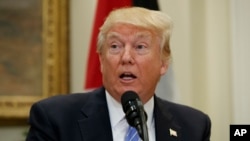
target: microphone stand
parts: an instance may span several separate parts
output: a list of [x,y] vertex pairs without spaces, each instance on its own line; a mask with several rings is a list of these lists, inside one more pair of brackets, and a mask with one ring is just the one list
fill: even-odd
[[147,118],[146,120],[147,117],[145,116],[147,116],[145,111],[144,110],[144,109],[140,101],[138,101],[139,105],[140,106],[142,107],[138,109],[140,109],[139,112],[141,119],[140,117],[141,122],[139,123],[142,123],[138,125],[141,126],[137,128],[137,132],[138,131],[140,136],[142,140],[143,141],[149,141],[148,134],[148,130],[146,122]]
[[[148,135],[148,131],[145,117],[146,116],[142,116],[142,137],[143,136],[142,140],[145,141],[149,141]],[[143,118],[144,117],[144,120]]]

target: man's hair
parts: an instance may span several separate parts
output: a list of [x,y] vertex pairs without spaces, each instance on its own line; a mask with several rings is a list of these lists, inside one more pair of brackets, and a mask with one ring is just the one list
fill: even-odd
[[154,10],[144,9],[146,8],[134,7],[125,7],[123,8],[117,9],[112,11],[106,19],[103,25],[101,26],[100,31],[98,36],[97,47],[97,52],[100,53],[102,52],[102,47],[105,41],[107,33],[112,27],[114,25],[118,23],[130,24],[135,26],[144,28],[152,31],[156,33],[156,34],[161,40],[161,45],[160,43],[162,58],[164,61],[168,61],[171,53],[170,48],[169,42],[172,30],[172,26],[173,24],[171,18],[166,14],[162,12]]

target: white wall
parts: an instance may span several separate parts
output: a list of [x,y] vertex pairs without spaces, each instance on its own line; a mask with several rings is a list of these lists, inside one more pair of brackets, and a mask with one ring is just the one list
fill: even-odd
[[89,45],[89,43],[91,36],[92,26],[94,15],[96,3],[96,0],[72,0],[70,6],[70,28],[71,32],[70,41],[70,46],[71,48],[70,53],[71,58],[70,65],[70,70],[71,74],[70,83],[71,91],[74,92],[79,92],[83,91],[84,81],[84,76],[86,68],[86,63]]
[[249,29],[250,21],[250,1],[248,0],[231,0],[231,10],[232,8],[231,15],[232,43],[232,49],[231,53],[232,57],[232,65],[231,69],[232,77],[232,91],[233,113],[233,123],[236,124],[243,124],[250,123],[250,112],[249,108],[250,90],[249,88],[250,84],[250,61],[249,63],[250,57],[250,27]]

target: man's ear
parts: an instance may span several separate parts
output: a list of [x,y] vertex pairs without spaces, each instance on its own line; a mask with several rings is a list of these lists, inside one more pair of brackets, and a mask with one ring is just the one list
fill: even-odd
[[169,65],[169,61],[162,61],[162,66],[161,67],[160,74],[163,75],[167,72]]

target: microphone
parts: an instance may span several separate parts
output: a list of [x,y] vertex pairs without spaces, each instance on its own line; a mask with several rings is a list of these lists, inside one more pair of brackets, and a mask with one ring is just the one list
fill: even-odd
[[148,134],[146,122],[147,118],[147,115],[145,111],[144,110],[143,105],[138,95],[133,91],[127,91],[122,95],[121,100],[121,101],[124,113],[127,121],[130,126],[135,127],[139,135],[143,141],[148,141]]

